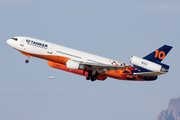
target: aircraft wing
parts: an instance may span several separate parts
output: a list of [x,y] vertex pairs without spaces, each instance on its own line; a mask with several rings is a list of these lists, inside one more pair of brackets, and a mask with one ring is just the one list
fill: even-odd
[[[116,65],[106,64],[98,63],[84,62],[79,63],[84,66],[86,68],[90,68],[95,69],[99,72],[101,73],[103,71],[106,71],[104,70],[108,71],[113,70],[118,71],[116,70],[129,67],[133,67],[132,66],[126,65]],[[100,71],[97,70],[101,70],[101,72]]]

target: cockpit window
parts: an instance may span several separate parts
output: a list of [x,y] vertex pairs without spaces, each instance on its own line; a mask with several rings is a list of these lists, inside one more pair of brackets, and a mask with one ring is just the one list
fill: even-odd
[[11,38],[16,41],[19,39],[15,38]]

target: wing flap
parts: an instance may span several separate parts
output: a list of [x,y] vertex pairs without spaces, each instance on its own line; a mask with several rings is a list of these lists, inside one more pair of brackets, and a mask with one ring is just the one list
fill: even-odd
[[111,67],[120,68],[124,68],[128,66],[124,65],[119,66],[121,65],[117,65],[105,64],[96,63],[84,62],[79,63],[83,65],[88,65],[96,67]]
[[114,65],[108,64],[94,63],[86,62],[82,62],[79,64],[83,65],[88,68],[88,67],[94,69],[100,69],[104,71],[107,70],[108,71],[113,70],[117,71],[116,70],[129,67],[133,67],[132,66],[126,65]]

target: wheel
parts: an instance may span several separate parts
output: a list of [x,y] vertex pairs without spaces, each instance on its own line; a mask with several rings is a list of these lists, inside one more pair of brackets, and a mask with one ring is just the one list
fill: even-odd
[[96,79],[97,78],[93,77],[92,76],[91,81],[95,81]]
[[29,63],[29,60],[25,60],[25,63]]
[[89,77],[86,77],[86,80],[89,80]]

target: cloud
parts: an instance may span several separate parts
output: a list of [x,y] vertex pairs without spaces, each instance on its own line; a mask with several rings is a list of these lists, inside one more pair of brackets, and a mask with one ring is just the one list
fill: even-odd
[[150,96],[148,97],[144,100],[144,105],[152,105],[154,102],[154,98]]
[[178,7],[178,4],[170,4],[164,3],[159,5],[158,5],[157,9],[160,11],[171,12],[176,11]]
[[133,2],[131,1],[129,5],[130,5],[131,8],[138,10],[152,11],[157,12],[173,12],[178,11],[178,12],[180,11],[179,7],[180,9],[180,3],[179,1],[175,3],[147,3]]
[[150,3],[139,3],[131,2],[130,5],[131,8],[139,10],[154,10],[155,9],[155,5],[154,5]]
[[0,4],[31,4],[32,2],[32,0],[0,0]]

